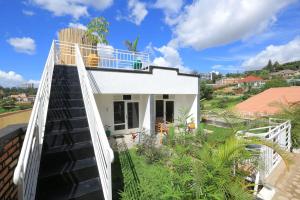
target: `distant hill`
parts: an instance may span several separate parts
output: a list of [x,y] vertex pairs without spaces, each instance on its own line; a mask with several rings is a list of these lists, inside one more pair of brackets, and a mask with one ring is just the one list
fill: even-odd
[[283,70],[289,69],[290,70],[300,70],[300,61],[286,62],[288,63],[279,64],[277,61],[273,64],[270,60],[267,65],[261,69],[259,70],[245,71],[245,74],[248,75],[255,75],[259,76],[263,78],[268,78],[270,72],[277,72]]

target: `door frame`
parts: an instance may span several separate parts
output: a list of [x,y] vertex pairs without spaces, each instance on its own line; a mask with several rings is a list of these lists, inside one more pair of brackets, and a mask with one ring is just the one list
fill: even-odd
[[[113,100],[113,110],[114,108],[114,103],[117,102],[124,102],[124,112],[125,122],[120,124],[115,124],[114,115],[114,110],[112,111],[113,115],[112,116],[113,118],[112,123],[113,121],[112,127],[113,133],[111,134],[123,134],[127,132],[135,131],[135,130],[139,129],[140,125],[140,101],[136,100]],[[134,128],[128,129],[128,103],[138,103],[138,115],[139,126],[136,128]],[[121,124],[125,124],[125,129],[115,130],[115,125],[123,125]]]
[[165,123],[166,121],[166,102],[173,102],[173,123],[175,119],[175,100],[173,99],[162,99],[158,98],[160,99],[155,99],[155,107],[154,109],[155,113],[154,117],[155,115],[155,121],[156,119],[156,101],[160,101],[159,100],[163,101],[163,119]]

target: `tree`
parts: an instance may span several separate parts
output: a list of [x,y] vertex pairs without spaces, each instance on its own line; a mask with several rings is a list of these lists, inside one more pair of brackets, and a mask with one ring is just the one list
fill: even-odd
[[107,37],[106,39],[108,32],[108,28],[109,24],[104,17],[98,17],[93,19],[92,19],[87,26],[87,30],[86,35],[93,44],[101,43],[106,44],[108,44]]
[[204,98],[208,100],[212,99],[213,92],[213,88],[211,86],[207,86],[205,82],[203,81],[201,81],[200,84],[200,99],[203,99]]
[[264,68],[267,69],[265,70],[272,71],[273,67],[272,61],[270,60],[269,59],[267,66]]
[[265,83],[264,88],[263,86],[263,90],[265,90],[271,88],[281,87],[285,87],[289,86],[287,82],[283,79],[277,78],[275,79],[273,79]]
[[276,61],[273,66],[273,71],[279,70],[280,66],[281,65],[277,62],[279,61]]
[[10,109],[15,107],[16,105],[15,100],[11,98],[6,98],[8,99],[4,99],[0,101],[0,107],[3,107],[5,109]]
[[139,36],[132,42],[128,40],[126,40],[124,41],[125,45],[129,51],[137,52],[137,47],[139,39]]

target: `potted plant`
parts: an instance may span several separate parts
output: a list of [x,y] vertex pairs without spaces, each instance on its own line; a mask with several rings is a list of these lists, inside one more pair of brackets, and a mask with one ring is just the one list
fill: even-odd
[[139,36],[132,42],[128,40],[125,40],[125,45],[130,52],[131,50],[134,54],[134,59],[135,59],[133,65],[133,69],[141,69],[142,67],[142,63],[140,59],[135,58],[135,53],[136,55],[138,42],[139,40]]
[[193,121],[195,121],[194,117],[191,117],[191,121],[188,125],[188,128],[191,130],[195,129],[196,125],[195,127],[195,122]]
[[[108,29],[109,24],[104,17],[98,17],[93,19],[92,19],[87,26],[87,30],[85,35],[89,40],[92,44],[93,46],[97,46],[98,42],[99,43],[107,45],[108,43],[107,39]],[[87,65],[90,66],[98,66],[100,59],[99,55],[95,52],[91,51],[87,57]]]

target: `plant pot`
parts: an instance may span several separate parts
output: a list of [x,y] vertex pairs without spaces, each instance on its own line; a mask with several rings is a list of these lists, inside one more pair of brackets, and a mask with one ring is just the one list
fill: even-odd
[[87,66],[94,67],[98,67],[99,61],[100,59],[98,55],[93,53],[92,53],[88,55],[87,60]]
[[133,69],[141,69],[142,68],[142,64],[141,60],[138,60],[134,61],[133,65]]
[[192,122],[188,124],[188,128],[191,129],[195,129],[195,127],[196,127],[194,122]]

